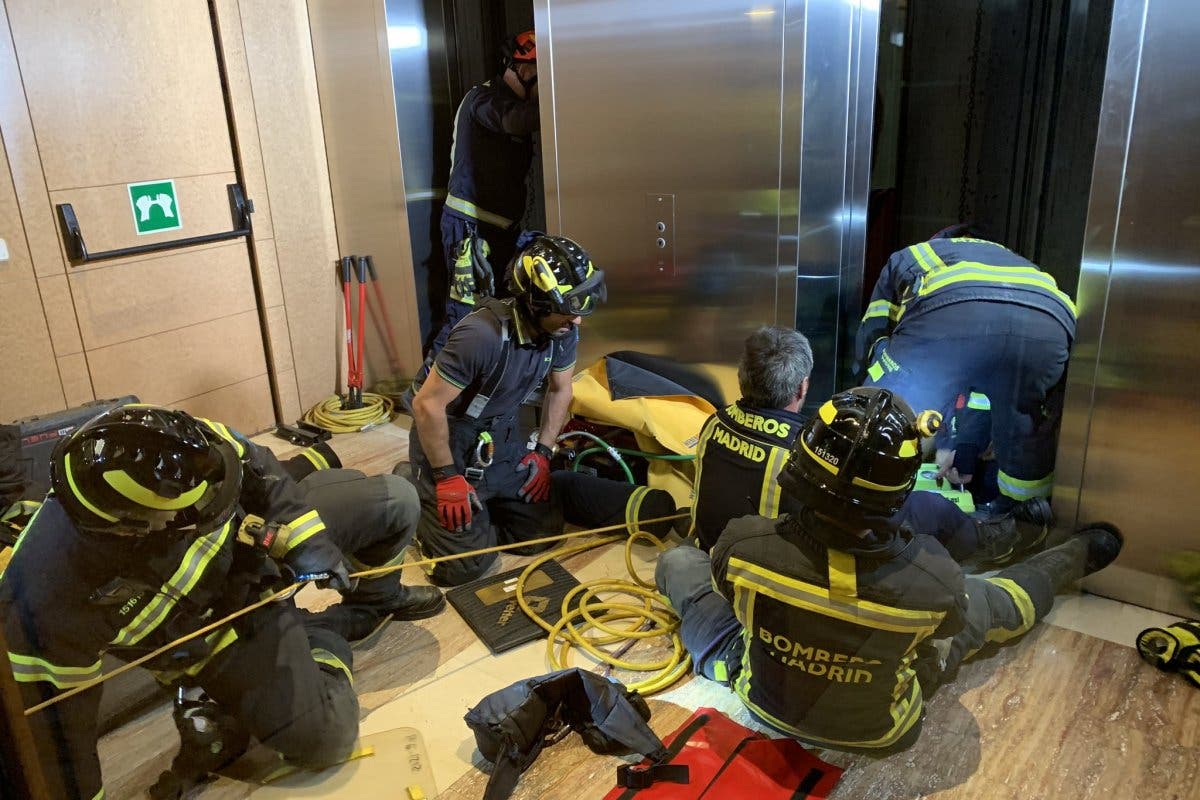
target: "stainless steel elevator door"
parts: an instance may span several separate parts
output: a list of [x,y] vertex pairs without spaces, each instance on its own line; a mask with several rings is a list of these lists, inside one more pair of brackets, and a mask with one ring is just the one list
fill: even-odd
[[[736,361],[746,332],[775,319],[780,170],[780,81],[784,13],[782,0],[746,4],[707,0],[684,4],[621,0],[551,0],[539,6],[539,61],[547,60],[542,48],[549,46],[553,63],[551,82],[552,116],[543,111],[543,135],[556,150],[556,164],[546,160],[548,226],[582,242],[608,276],[609,306],[586,322],[581,365],[603,352],[626,348],[669,355],[687,361]],[[658,215],[658,194],[674,201],[674,215]]]

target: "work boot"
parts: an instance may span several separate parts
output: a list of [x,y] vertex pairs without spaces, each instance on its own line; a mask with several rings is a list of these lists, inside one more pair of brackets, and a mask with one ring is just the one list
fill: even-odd
[[306,612],[305,625],[327,629],[349,642],[361,647],[371,644],[388,623],[394,621],[412,621],[432,617],[445,608],[445,598],[442,592],[434,587],[418,586],[400,586],[403,591],[398,600],[379,603],[371,602],[358,602],[351,599],[346,599],[319,612]]
[[976,555],[971,561],[972,565],[980,571],[996,569],[1009,565],[1041,549],[1054,520],[1050,502],[1045,498],[1033,498],[1014,505],[1007,514],[999,517],[976,517],[975,521],[977,528],[979,543]]
[[1066,542],[1030,557],[1024,561],[1022,566],[1039,570],[1051,579],[1056,593],[1065,589],[1075,582],[1106,567],[1116,559],[1123,545],[1123,536],[1116,527],[1108,523],[1098,522],[1082,527]]

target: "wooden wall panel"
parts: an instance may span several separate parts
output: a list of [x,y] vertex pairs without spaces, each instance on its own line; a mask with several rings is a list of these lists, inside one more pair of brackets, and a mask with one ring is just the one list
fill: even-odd
[[274,416],[263,411],[271,408],[270,386],[265,373],[241,382],[193,397],[179,400],[171,404],[173,408],[180,408],[194,415],[216,420],[224,423],[247,435],[252,435],[272,427],[274,423]]
[[206,2],[156,3],[149,14],[143,0],[108,0],[102,4],[76,0],[6,0],[48,189],[55,190],[232,171],[233,164]]
[[97,264],[96,268],[70,275],[72,291],[86,348],[90,350],[255,309],[255,302],[244,242],[237,241],[208,249],[186,250],[136,263],[112,262]]
[[[248,312],[89,351],[88,357],[97,396],[108,397],[132,392],[147,402],[167,405],[266,373],[261,348],[235,346],[239,342],[259,341],[260,333],[257,311]],[[182,364],[184,369],[167,369]]]
[[274,236],[271,215],[269,186],[267,186],[259,137],[258,123],[237,0],[215,0],[217,26],[224,56],[230,104],[234,110],[234,123],[247,195],[255,204],[254,225],[255,239],[271,240]]
[[69,279],[65,274],[38,279],[45,317],[56,355],[61,356],[82,352],[83,347],[70,289]]
[[4,306],[0,316],[0,363],[7,365],[6,379],[0,382],[0,422],[65,407],[65,401],[49,330],[47,326],[29,252],[22,230],[21,217],[7,159],[0,150],[0,235],[6,239],[10,260],[0,262],[0,297]]
[[83,352],[57,357],[58,370],[61,377],[63,390],[67,407],[73,407],[92,400],[97,399],[92,387],[91,379],[86,358]]
[[274,354],[276,372],[294,371],[295,365],[289,344],[290,340],[290,333],[287,319],[286,310],[282,305],[267,309],[267,319],[269,338]]
[[300,404],[295,371],[277,372],[276,386],[279,392],[279,396],[282,419],[286,422],[291,422],[298,419],[304,411]]
[[[51,204],[70,203],[75,213],[89,251],[95,252],[154,243],[231,230],[233,226],[227,186],[236,182],[236,173],[229,171],[200,176],[174,177],[170,172],[156,176],[165,179],[174,178],[179,217],[183,228],[157,233],[138,235],[126,183],[50,192]],[[99,262],[70,267],[68,273],[75,274],[96,268],[106,268],[111,262]],[[120,259],[123,264],[150,258],[162,258],[162,253]]]
[[5,4],[0,2],[0,130],[3,134],[5,148],[12,172],[12,181],[21,207],[27,245],[38,277],[63,274],[65,268],[38,151],[12,38]]
[[[270,196],[271,219],[301,403],[305,409],[332,394],[337,382],[336,352],[341,343],[338,310],[340,302],[334,267],[338,254],[319,105],[305,4],[284,0],[257,0],[237,5],[252,93],[253,107],[234,97],[234,111],[240,127],[251,112],[257,121],[264,171]],[[225,14],[233,12],[230,2],[218,6],[224,38],[227,42]]]
[[[383,4],[374,0],[343,0],[338,3],[309,3],[309,12],[340,252],[371,254],[380,277],[395,336],[401,371],[413,375],[422,363],[421,344],[394,93]],[[390,377],[382,332],[368,322],[367,380]]]

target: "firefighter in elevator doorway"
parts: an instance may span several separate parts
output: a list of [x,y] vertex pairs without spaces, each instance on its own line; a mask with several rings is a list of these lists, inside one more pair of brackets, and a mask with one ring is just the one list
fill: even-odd
[[[977,394],[990,399],[991,439],[999,469],[997,478],[1000,495],[987,511],[1004,512],[1020,502],[1049,496],[1065,385],[1064,373],[1076,324],[1075,306],[1049,274],[1000,244],[981,237],[971,225],[956,225],[891,256],[876,284],[857,337],[855,358],[867,385],[893,390],[916,409],[938,409],[948,421],[952,405],[960,394]],[[938,457],[945,474],[952,464],[964,481],[973,470],[977,447],[956,460],[948,451]],[[939,438],[939,447],[946,450],[946,431]]]
[[903,749],[918,739],[923,713],[923,695],[953,675],[958,665],[987,644],[1007,641],[1025,633],[1052,608],[1055,593],[1075,580],[1110,564],[1123,543],[1115,528],[1101,523],[1087,527],[1062,544],[1002,570],[992,578],[967,577],[936,539],[888,522],[910,493],[920,461],[915,415],[902,400],[885,389],[859,388],[835,395],[805,424],[778,479],[782,491],[799,502],[799,511],[773,520],[753,515],[731,521],[709,555],[696,547],[678,546],[659,557],[655,581],[682,619],[681,635],[700,675],[729,685],[756,718],[780,731],[819,746],[880,753]]
[[478,299],[494,295],[502,288],[503,272],[515,251],[520,221],[526,209],[526,179],[533,157],[533,135],[539,128],[536,39],[533,31],[524,31],[506,43],[504,68],[502,74],[472,88],[465,96],[455,116],[448,192],[441,219],[441,234],[448,281],[445,321],[432,343],[431,354],[436,354],[444,344],[455,324],[473,309]]
[[[99,676],[103,652],[128,660],[143,656],[290,583],[290,576],[316,576],[343,595],[330,613],[307,614],[288,599],[271,603],[145,663],[163,683],[181,686],[175,717],[182,737],[181,751],[156,788],[162,797],[176,796],[243,752],[252,736],[298,766],[324,767],[348,755],[358,734],[359,706],[350,679],[352,664],[349,642],[390,619],[416,620],[437,614],[446,604],[438,589],[403,585],[395,574],[349,583],[348,570],[399,563],[418,522],[419,504],[412,486],[392,475],[372,476],[341,468],[334,452],[323,443],[282,464],[270,452],[220,423],[153,406],[132,404],[105,412],[60,441],[52,457],[52,490],[21,536],[0,581],[0,607],[11,668],[27,708]],[[72,696],[29,717],[48,776],[62,775],[65,783],[53,796],[89,800],[103,795],[96,726],[102,686]]]

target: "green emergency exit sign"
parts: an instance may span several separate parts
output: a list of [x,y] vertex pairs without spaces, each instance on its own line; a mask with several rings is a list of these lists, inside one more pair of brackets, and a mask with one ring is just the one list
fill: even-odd
[[180,229],[182,225],[174,181],[169,180],[127,184],[137,234],[140,235]]

